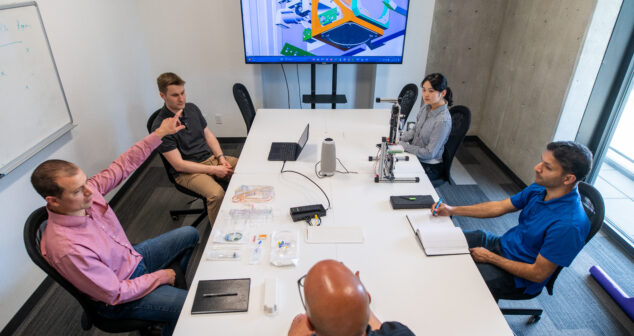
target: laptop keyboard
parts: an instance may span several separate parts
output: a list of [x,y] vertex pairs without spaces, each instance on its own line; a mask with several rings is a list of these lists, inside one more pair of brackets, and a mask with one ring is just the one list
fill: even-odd
[[296,144],[285,144],[279,148],[279,152],[278,152],[280,156],[281,157],[285,159],[293,159],[295,158],[296,148]]

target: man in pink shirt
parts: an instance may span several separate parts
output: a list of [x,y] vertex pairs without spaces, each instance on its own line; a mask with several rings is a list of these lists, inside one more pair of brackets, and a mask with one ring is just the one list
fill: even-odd
[[176,114],[173,118],[166,118],[155,131],[134,145],[113,162],[110,166],[91,178],[87,178],[80,168],[69,162],[61,160],[48,160],[37,167],[30,178],[34,188],[47,201],[48,222],[41,241],[41,254],[57,271],[77,288],[95,301],[95,306],[101,315],[110,318],[127,318],[165,322],[162,335],[171,335],[188,291],[173,287],[176,273],[171,269],[166,269],[171,262],[180,261],[181,270],[185,271],[192,252],[198,241],[198,231],[191,227],[182,227],[136,245],[132,246],[116,216],[103,197],[118,185],[147,159],[153,150],[160,145],[162,136],[176,133],[184,128]]

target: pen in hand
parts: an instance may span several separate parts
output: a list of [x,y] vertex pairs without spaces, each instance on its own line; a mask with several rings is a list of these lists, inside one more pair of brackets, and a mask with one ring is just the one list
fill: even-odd
[[434,206],[433,215],[436,216],[437,214],[436,210],[438,209],[442,202],[442,198],[439,198],[439,199],[435,207]]
[[236,296],[239,294],[237,293],[207,293],[203,294],[203,297],[217,297],[232,296]]

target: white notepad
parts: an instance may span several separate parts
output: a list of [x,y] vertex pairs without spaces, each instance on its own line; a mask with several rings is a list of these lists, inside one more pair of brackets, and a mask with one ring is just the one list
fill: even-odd
[[306,233],[306,241],[309,243],[363,243],[364,241],[363,230],[359,227],[326,227],[319,226],[315,227],[308,227]]
[[461,229],[457,227],[453,226],[434,224],[428,222],[424,224],[419,220],[414,220],[408,214],[407,219],[411,226],[417,238],[421,243],[427,256],[440,255],[463,254],[470,253],[466,239]]

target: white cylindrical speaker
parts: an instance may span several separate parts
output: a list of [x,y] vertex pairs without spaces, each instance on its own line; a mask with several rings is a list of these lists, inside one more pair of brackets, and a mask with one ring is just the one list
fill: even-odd
[[322,144],[321,159],[321,174],[325,176],[333,176],[335,172],[336,168],[336,156],[335,143],[332,138],[325,138]]

